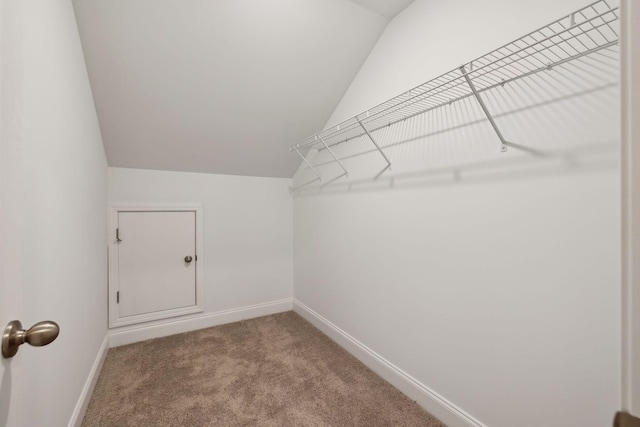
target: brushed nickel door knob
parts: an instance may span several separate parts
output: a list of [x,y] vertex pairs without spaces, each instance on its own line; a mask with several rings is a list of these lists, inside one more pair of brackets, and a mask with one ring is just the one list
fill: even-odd
[[15,320],[8,323],[2,336],[2,355],[6,358],[11,358],[17,353],[19,346],[26,342],[33,346],[43,346],[47,345],[56,339],[59,333],[59,325],[52,321],[44,321],[37,323],[27,330],[24,330],[20,321]]
[[184,260],[187,264],[188,263],[192,262],[193,258],[192,257],[188,255],[188,257],[187,255],[184,259]]

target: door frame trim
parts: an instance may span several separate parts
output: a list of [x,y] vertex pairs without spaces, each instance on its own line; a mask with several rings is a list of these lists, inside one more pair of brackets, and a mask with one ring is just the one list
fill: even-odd
[[621,101],[622,123],[622,181],[621,185],[622,201],[622,293],[621,297],[622,313],[621,384],[622,409],[636,416],[640,416],[640,219],[640,150],[638,144],[640,140],[640,126],[637,119],[640,114],[640,98],[636,95],[640,94],[640,62],[636,54],[640,49],[637,37],[640,33],[637,26],[632,25],[640,15],[640,6],[636,1],[624,0],[621,3]]
[[[108,249],[108,257],[109,261],[108,272],[108,298],[109,328],[116,328],[124,326],[204,312],[204,273],[202,265],[204,254],[203,234],[204,230],[203,219],[203,204],[153,205],[142,204],[121,204],[109,206]],[[118,212],[195,212],[195,219],[196,233],[195,238],[197,259],[195,263],[196,273],[196,305],[190,306],[121,318],[118,311],[117,294],[119,289],[118,272],[118,251],[116,239],[116,229],[118,225]]]

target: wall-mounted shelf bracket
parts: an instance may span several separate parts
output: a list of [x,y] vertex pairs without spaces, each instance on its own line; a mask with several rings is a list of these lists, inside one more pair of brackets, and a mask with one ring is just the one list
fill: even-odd
[[299,152],[298,148],[294,148],[294,149],[296,152],[306,164],[313,172],[317,177],[317,179],[311,182],[320,181],[321,181],[321,176],[305,157]]
[[503,152],[507,151],[507,146],[508,142],[504,138],[482,98],[471,80],[468,75],[464,65],[459,68],[471,90],[472,90],[474,96],[478,102],[482,109],[501,142],[501,151]]
[[326,143],[324,139],[319,135],[317,135],[318,139],[322,142],[323,145],[328,151],[333,158],[338,164],[342,169],[344,172],[344,174],[340,175],[340,177],[344,176],[348,177],[348,172],[334,153]]
[[330,184],[334,182],[343,177],[348,176],[346,172],[343,172],[343,173],[331,179],[326,181],[322,184],[320,188],[324,188]]
[[360,126],[364,131],[375,147],[382,156],[387,163],[387,168],[386,166],[385,170],[391,170],[391,163],[390,161],[383,151],[376,142],[359,118],[355,117]]
[[293,193],[301,188],[306,186],[315,182],[322,181],[321,176],[317,171],[299,150],[297,147],[292,147],[301,158],[304,162],[309,168],[316,176],[316,178],[309,181],[294,188],[290,188]]

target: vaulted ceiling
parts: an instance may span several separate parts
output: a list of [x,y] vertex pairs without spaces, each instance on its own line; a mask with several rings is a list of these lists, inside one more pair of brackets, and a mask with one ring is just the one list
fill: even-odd
[[291,177],[301,159],[288,152],[288,146],[320,130],[324,126],[389,21],[414,0],[74,0],[74,6],[109,166],[256,176]]

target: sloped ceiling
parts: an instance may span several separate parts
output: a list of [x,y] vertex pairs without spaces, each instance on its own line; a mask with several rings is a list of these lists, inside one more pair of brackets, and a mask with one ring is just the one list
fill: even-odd
[[291,177],[299,163],[299,157],[288,152],[288,146],[317,131],[323,127],[391,18],[414,0],[74,0],[74,6],[109,166],[256,176]]

